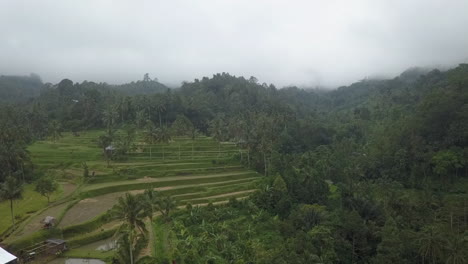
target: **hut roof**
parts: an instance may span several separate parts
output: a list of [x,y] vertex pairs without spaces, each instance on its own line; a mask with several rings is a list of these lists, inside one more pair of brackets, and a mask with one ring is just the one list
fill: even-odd
[[56,221],[54,217],[50,216],[46,216],[42,222],[46,224],[50,224],[55,222]]
[[7,251],[0,247],[0,263],[9,263],[9,262],[17,259],[18,258]]
[[111,151],[115,150],[115,147],[112,145],[110,145],[106,147],[105,150],[107,151]]

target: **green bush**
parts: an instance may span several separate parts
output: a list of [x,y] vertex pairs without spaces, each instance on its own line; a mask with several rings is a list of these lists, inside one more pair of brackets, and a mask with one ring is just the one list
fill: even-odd
[[83,235],[67,241],[67,245],[71,248],[74,248],[89,244],[97,241],[106,239],[112,237],[116,231],[116,229],[108,229],[110,230],[100,231],[90,235]]
[[103,214],[98,216],[93,219],[83,223],[63,228],[63,236],[66,238],[72,237],[78,235],[88,233],[95,230],[110,220],[110,217],[107,212]]

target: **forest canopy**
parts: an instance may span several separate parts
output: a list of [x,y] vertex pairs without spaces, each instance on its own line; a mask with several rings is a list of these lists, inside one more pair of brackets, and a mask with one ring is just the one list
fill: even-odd
[[125,138],[114,136],[114,129],[126,129],[130,138],[133,132],[128,126],[147,131],[148,140],[169,141],[171,135],[193,137],[207,135],[220,142],[233,141],[250,154],[242,164],[264,175],[257,192],[244,201],[232,200],[224,206],[191,207],[174,213],[168,225],[178,242],[169,258],[186,263],[466,263],[468,243],[468,63],[446,71],[411,68],[393,79],[367,79],[334,90],[302,89],[295,87],[277,88],[271,84],[261,83],[254,77],[247,78],[221,73],[184,83],[179,88],[171,89],[146,75],[143,80],[122,85],[88,82],[78,83],[65,79],[56,84],[43,84],[39,76],[18,77],[0,76],[0,134],[0,184],[11,178],[26,182],[36,181],[38,177],[26,146],[35,141],[47,138],[59,139],[62,131],[75,132],[96,129],[108,131],[100,140],[103,150],[113,142],[115,146],[126,146]]

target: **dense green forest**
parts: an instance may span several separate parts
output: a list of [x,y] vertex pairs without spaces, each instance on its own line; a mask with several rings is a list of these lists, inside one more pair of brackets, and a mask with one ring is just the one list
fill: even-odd
[[[105,129],[108,133],[100,138],[103,148],[113,142],[120,149],[125,150],[125,139],[112,132],[119,128],[152,129],[161,135],[167,134],[192,137],[205,134],[220,142],[231,141],[246,150],[243,166],[253,169],[264,175],[255,193],[245,200],[231,199],[226,205],[191,206],[156,221],[167,230],[172,247],[160,255],[139,260],[146,263],[239,263],[468,263],[468,64],[445,71],[413,68],[392,79],[379,80],[367,79],[335,90],[301,89],[296,87],[276,88],[273,84],[260,83],[255,77],[245,78],[223,73],[184,83],[178,88],[170,89],[147,75],[142,80],[122,85],[88,82],[78,83],[65,79],[57,84],[43,84],[38,76],[21,77],[1,76],[0,81],[0,174],[3,200],[12,200],[20,197],[19,192],[10,191],[15,182],[37,182],[42,175],[36,171],[26,147],[36,140],[59,137],[62,131],[78,132],[93,129]],[[125,155],[125,151],[116,151],[110,159],[118,159]]]

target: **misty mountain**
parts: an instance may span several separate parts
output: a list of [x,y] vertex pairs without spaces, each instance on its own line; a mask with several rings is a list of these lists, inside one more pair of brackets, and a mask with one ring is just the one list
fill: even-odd
[[25,102],[29,99],[35,97],[39,95],[43,84],[41,79],[37,74],[32,74],[28,76],[14,76],[0,75],[0,103],[20,103]]

